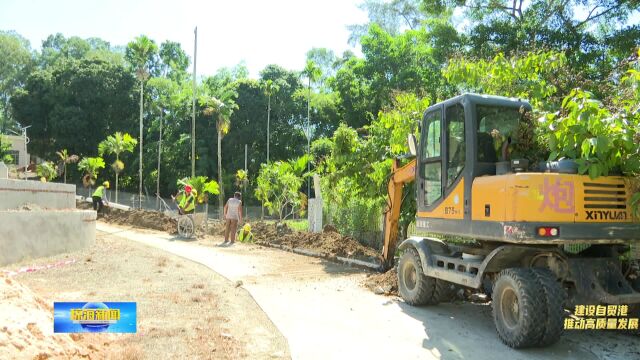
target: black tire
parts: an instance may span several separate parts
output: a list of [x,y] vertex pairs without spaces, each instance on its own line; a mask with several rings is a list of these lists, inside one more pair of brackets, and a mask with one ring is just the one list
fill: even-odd
[[539,346],[543,347],[551,345],[558,341],[564,331],[564,323],[565,313],[564,306],[567,295],[560,282],[558,282],[554,274],[549,269],[543,268],[532,268],[531,270],[534,275],[544,294],[543,298],[545,310],[544,318],[544,329],[541,337],[538,343]]
[[414,248],[410,247],[405,250],[401,256],[398,266],[398,289],[401,296],[409,305],[436,305],[438,302],[436,288],[436,279],[425,275],[424,274],[420,258],[417,252]]
[[434,296],[438,303],[451,302],[455,297],[459,288],[455,284],[448,281],[443,280],[439,279],[436,279],[435,291]]
[[534,346],[538,344],[544,331],[544,322],[541,316],[545,311],[546,307],[544,301],[539,301],[539,297],[543,290],[532,271],[524,268],[512,268],[501,271],[493,287],[492,311],[495,325],[499,338],[507,345],[516,349]]

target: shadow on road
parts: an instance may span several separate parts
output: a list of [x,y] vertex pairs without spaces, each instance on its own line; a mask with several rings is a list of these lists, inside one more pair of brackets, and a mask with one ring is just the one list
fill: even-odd
[[443,359],[470,359],[479,360],[483,359],[492,360],[507,359],[511,360],[524,359],[576,359],[585,360],[601,358],[588,349],[582,347],[580,343],[593,340],[585,339],[584,334],[572,333],[565,334],[561,340],[551,347],[514,350],[503,344],[499,339],[494,326],[491,311],[491,306],[486,304],[456,303],[425,307],[413,307],[397,299],[398,304],[404,313],[422,322],[424,327],[425,335],[422,346],[436,357]]

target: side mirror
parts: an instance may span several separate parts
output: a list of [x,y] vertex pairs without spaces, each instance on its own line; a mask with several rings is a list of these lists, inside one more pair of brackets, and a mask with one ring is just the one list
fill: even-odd
[[407,139],[408,143],[409,150],[412,156],[417,156],[417,142],[416,138],[414,134],[409,134]]

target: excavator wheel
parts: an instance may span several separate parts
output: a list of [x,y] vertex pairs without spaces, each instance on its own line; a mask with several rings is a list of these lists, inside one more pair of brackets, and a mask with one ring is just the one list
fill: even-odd
[[540,301],[540,295],[544,293],[543,287],[538,281],[537,277],[531,269],[521,268],[510,268],[500,272],[494,284],[492,294],[492,311],[495,325],[499,338],[507,345],[513,348],[524,348],[539,345],[545,331],[547,316],[547,305],[545,301]]
[[424,275],[420,258],[417,252],[413,247],[409,247],[403,252],[398,265],[398,287],[400,295],[405,301],[411,305],[434,305],[438,304],[440,290],[444,289],[442,286],[438,287],[438,280],[434,278]]
[[543,347],[551,345],[558,341],[564,330],[564,323],[565,313],[564,306],[566,299],[566,292],[557,280],[555,275],[548,269],[544,268],[530,268],[538,283],[542,288],[544,296],[542,297],[545,307],[545,314],[544,329],[540,339],[537,345]]

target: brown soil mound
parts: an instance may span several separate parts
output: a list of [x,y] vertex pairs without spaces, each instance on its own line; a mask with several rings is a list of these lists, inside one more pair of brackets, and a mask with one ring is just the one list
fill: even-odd
[[[134,226],[134,227],[151,229],[169,232],[171,234],[177,233],[177,222],[165,214],[156,211],[136,210],[127,211],[109,207],[103,207],[103,213],[98,216],[98,219],[111,223],[122,225]],[[84,201],[76,201],[76,208],[88,210],[93,209],[92,204]]]
[[392,295],[398,295],[397,273],[395,268],[390,270],[385,273],[370,274],[364,282],[364,286],[372,291],[377,294]]
[[207,234],[210,235],[224,236],[225,226],[225,222],[221,220],[215,219],[210,219],[208,220],[207,229]]
[[375,262],[379,262],[380,258],[378,252],[361,244],[356,240],[350,237],[341,235],[332,227],[326,227],[322,233],[297,232],[292,230],[285,225],[281,225],[279,229],[276,224],[267,224],[263,222],[251,224],[255,242],[281,245],[293,248],[300,248],[320,253],[326,256],[334,257],[337,256]]
[[177,224],[175,220],[162,213],[153,211],[137,210],[126,211],[113,208],[106,207],[103,215],[99,215],[99,219],[111,223],[122,225],[128,225],[141,228],[145,228],[169,232],[172,234],[177,232]]
[[0,353],[5,354],[0,357],[10,359],[70,359],[103,358],[92,353],[98,352],[105,338],[97,338],[95,343],[83,344],[75,341],[81,337],[75,334],[53,334],[53,312],[50,304],[14,279],[0,275],[0,294],[2,294],[2,305],[0,309]]

